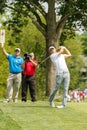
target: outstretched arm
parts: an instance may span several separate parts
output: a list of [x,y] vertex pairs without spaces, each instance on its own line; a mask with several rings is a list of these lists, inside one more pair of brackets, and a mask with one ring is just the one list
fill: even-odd
[[9,54],[7,52],[4,47],[5,46],[2,46],[2,50],[5,56],[8,57]]

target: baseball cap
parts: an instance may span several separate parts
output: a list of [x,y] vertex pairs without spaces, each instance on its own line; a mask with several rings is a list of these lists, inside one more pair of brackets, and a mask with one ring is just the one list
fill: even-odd
[[54,46],[50,46],[49,48],[49,52],[51,49],[55,49],[55,47]]
[[15,51],[20,51],[20,48],[15,48]]

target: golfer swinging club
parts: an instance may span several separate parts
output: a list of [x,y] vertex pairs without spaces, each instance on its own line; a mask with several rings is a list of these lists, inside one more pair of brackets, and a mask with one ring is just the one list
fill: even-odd
[[[70,74],[65,61],[65,58],[71,57],[71,53],[70,52],[66,47],[62,46],[61,45],[58,52],[56,52],[56,48],[54,46],[50,46],[49,49],[50,55],[51,53],[50,57],[51,61],[52,61],[56,68],[56,83],[54,88],[50,96],[49,97],[50,106],[53,107],[55,107],[55,105],[53,101],[54,97],[55,97],[56,93],[57,92],[59,88],[61,83],[63,82],[63,86],[64,84],[63,89],[63,95],[62,104],[61,106],[57,106],[57,108],[64,108],[66,106],[67,100],[68,91],[70,80]],[[64,52],[66,52],[66,54],[61,54]]]

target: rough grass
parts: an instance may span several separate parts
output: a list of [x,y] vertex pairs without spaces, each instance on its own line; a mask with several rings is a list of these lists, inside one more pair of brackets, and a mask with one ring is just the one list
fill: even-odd
[[[14,102],[8,103],[3,103],[1,100],[0,103],[0,130],[87,130],[87,102],[73,103],[75,102],[69,103],[68,103],[66,108],[63,109],[53,108],[50,107],[48,101],[38,101],[34,103],[33,103],[29,101],[25,103],[23,103],[20,101],[17,102],[19,103],[12,103]],[[55,104],[58,105],[61,103],[56,101]]]

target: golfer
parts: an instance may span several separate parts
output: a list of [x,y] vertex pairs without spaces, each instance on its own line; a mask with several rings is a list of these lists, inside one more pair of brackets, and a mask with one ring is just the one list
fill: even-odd
[[6,96],[6,100],[3,102],[10,102],[12,98],[13,95],[13,102],[17,102],[19,90],[21,82],[21,74],[22,70],[21,66],[23,63],[23,58],[22,58],[18,55],[20,55],[20,48],[16,48],[14,51],[15,54],[14,55],[8,54],[4,47],[5,46],[2,46],[2,50],[4,54],[8,60],[9,64],[9,67],[10,73],[7,80],[7,87]]
[[[51,60],[54,64],[56,68],[56,84],[50,96],[49,97],[50,106],[53,107],[55,107],[55,105],[53,101],[54,97],[55,97],[56,93],[57,92],[59,88],[61,83],[63,83],[64,87],[63,85],[63,95],[62,104],[61,106],[57,106],[57,108],[64,108],[66,106],[67,100],[68,91],[70,80],[70,74],[65,61],[65,58],[71,57],[71,53],[70,52],[66,47],[62,46],[60,47],[58,52],[56,52],[56,48],[54,46],[50,46],[49,49],[50,55],[51,53],[50,58]],[[63,53],[64,51],[65,53],[65,54]]]

